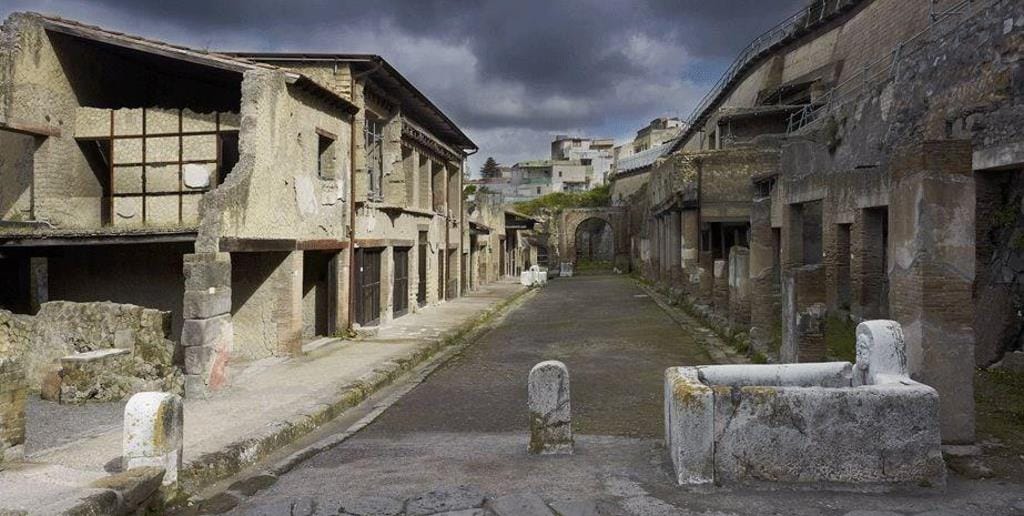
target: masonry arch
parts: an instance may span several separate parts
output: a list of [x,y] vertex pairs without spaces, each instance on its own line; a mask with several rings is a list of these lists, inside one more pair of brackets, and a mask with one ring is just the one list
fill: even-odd
[[577,263],[584,257],[588,258],[597,256],[600,261],[607,261],[622,271],[628,271],[629,263],[628,252],[627,223],[624,209],[620,207],[600,207],[596,208],[574,208],[563,211],[559,225],[559,240],[558,261]]

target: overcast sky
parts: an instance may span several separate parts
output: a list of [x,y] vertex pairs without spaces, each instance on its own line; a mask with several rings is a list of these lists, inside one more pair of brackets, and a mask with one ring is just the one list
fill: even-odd
[[195,47],[222,50],[370,53],[382,55],[448,114],[481,147],[470,163],[475,175],[487,155],[505,164],[547,157],[552,136],[563,133],[626,140],[650,120],[661,115],[685,117],[740,49],[758,34],[797,10],[805,0],[237,0],[0,0],[0,16],[23,9],[55,14],[103,27]]

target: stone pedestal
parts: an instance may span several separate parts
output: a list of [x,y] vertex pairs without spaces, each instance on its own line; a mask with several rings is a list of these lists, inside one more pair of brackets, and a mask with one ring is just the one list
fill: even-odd
[[975,186],[971,168],[972,158],[970,141],[932,141],[912,145],[898,150],[891,164],[892,185],[889,222],[892,253],[887,262],[891,287],[889,300],[892,317],[902,325],[906,337],[909,368],[913,379],[934,387],[940,394],[942,440],[951,444],[973,442],[975,436],[973,385],[974,342],[972,289],[975,272]]

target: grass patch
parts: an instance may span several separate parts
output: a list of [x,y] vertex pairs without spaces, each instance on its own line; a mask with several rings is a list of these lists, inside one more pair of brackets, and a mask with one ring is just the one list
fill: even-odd
[[848,318],[834,315],[830,315],[826,321],[825,339],[826,347],[826,352],[829,357],[838,360],[852,362],[856,362],[856,324]]
[[977,428],[979,435],[996,438],[1015,449],[1015,454],[1024,454],[1024,374],[1001,370],[979,370],[975,375],[975,389]]

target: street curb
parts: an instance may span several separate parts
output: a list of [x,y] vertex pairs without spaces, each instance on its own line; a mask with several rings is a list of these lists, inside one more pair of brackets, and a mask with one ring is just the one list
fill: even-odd
[[[390,384],[441,351],[476,338],[490,320],[501,314],[534,289],[523,289],[482,312],[470,320],[444,332],[431,342],[399,358],[382,363],[379,367],[342,387],[335,399],[321,404],[313,413],[296,415],[290,418],[268,425],[268,429],[259,434],[231,443],[221,450],[205,454],[184,465],[179,477],[181,489],[186,493],[197,493],[203,488],[233,475],[255,464],[276,450],[315,430],[366,399],[375,392]],[[296,458],[295,464],[304,460],[305,456]]]
[[715,363],[722,364],[741,364],[750,363],[749,359],[738,353],[719,338],[711,327],[680,309],[670,305],[665,296],[656,289],[636,280],[637,286],[646,293],[672,320],[685,329],[690,329],[696,326],[707,330],[712,335],[699,335],[692,332],[693,336],[707,352]]

